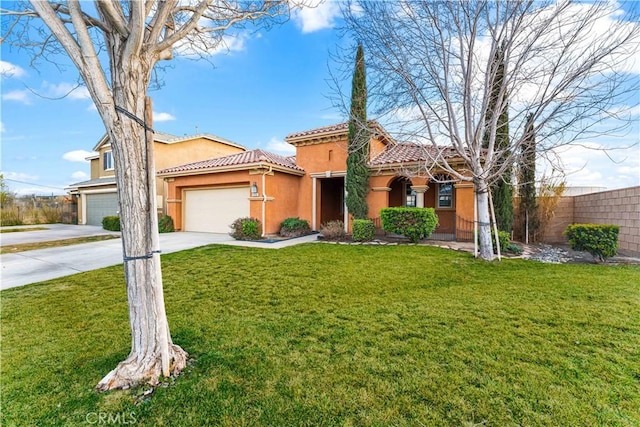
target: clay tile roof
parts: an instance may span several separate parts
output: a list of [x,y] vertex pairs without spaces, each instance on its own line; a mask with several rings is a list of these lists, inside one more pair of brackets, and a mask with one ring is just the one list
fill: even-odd
[[435,147],[430,145],[411,143],[400,143],[392,145],[388,145],[384,151],[370,161],[370,166],[379,166],[392,164],[407,163],[423,161],[432,161],[439,157],[449,158],[457,156],[455,152],[451,147]]
[[[285,139],[285,141],[298,139],[305,137],[311,137],[319,135],[335,133],[342,132],[347,132],[349,123],[347,122],[340,123],[326,126],[289,134]],[[385,132],[381,125],[375,120],[371,120],[368,122],[371,129],[378,132],[385,133]]]
[[331,125],[303,131],[289,134],[285,139],[293,139],[307,136],[311,136],[321,134],[335,132],[339,131],[348,130],[348,121],[343,123],[335,124]]
[[248,165],[258,163],[269,163],[302,172],[305,171],[295,164],[295,156],[292,162],[291,156],[287,157],[257,149],[255,150],[247,151],[226,156],[192,163],[164,169],[158,172],[158,174],[165,174],[194,171],[219,168],[233,166],[237,166]]

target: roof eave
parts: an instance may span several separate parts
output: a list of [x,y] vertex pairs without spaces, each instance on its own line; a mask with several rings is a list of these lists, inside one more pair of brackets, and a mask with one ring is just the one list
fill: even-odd
[[304,176],[306,171],[303,171],[267,162],[255,162],[251,163],[238,165],[220,166],[201,169],[181,171],[162,173],[162,171],[158,172],[156,176],[163,178],[181,177],[182,176],[198,175],[239,171],[254,169],[268,169],[299,176]]

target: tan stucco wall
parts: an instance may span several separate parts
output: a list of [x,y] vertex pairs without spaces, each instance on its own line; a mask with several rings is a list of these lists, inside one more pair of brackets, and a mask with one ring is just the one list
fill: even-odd
[[172,144],[168,144],[156,142],[154,143],[156,171],[166,168],[209,159],[226,156],[232,154],[241,152],[246,150],[217,142],[204,138],[197,138]]
[[[266,176],[266,196],[273,199],[266,202],[266,234],[275,234],[279,232],[280,224],[284,219],[297,216],[311,223],[311,216],[298,215],[298,202],[300,191],[300,185],[302,178],[298,176],[275,172],[273,176]],[[256,180],[259,190],[259,194],[262,195],[262,185],[260,180]]]
[[100,177],[101,159],[92,159],[90,162],[90,175],[91,179],[96,179]]

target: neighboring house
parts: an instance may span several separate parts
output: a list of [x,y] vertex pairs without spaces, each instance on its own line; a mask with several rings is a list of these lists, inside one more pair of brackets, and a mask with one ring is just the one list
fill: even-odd
[[[105,134],[98,142],[93,149],[96,154],[87,158],[91,163],[91,180],[71,184],[67,189],[78,198],[78,224],[101,225],[103,216],[118,215],[119,211],[115,175],[115,164],[109,140]],[[154,136],[155,168],[159,170],[185,163],[247,151],[242,146],[214,135],[202,134],[182,137],[156,132]],[[158,178],[156,182],[156,193],[159,213],[166,213],[166,186],[163,180]]]
[[[345,185],[348,125],[343,123],[288,135],[285,140],[296,148],[296,155],[287,157],[259,150],[255,150],[163,169],[157,173],[167,184],[167,213],[173,217],[177,230],[228,233],[230,224],[239,217],[257,217],[263,223],[263,235],[278,233],[280,222],[289,217],[298,217],[308,220],[313,230],[319,230],[322,224],[334,220],[342,220],[350,228],[350,220],[345,204]],[[441,223],[436,230],[438,237],[452,239],[470,239],[473,217],[473,183],[456,182],[438,171],[424,168],[436,155],[448,157],[449,163],[455,166],[456,160],[452,151],[442,148],[436,153],[431,146],[395,142],[377,122],[372,122],[369,166],[372,172],[368,197],[369,215],[379,225],[380,208],[397,206],[434,207]],[[439,181],[450,181],[445,183],[438,183],[431,179],[432,175]]]

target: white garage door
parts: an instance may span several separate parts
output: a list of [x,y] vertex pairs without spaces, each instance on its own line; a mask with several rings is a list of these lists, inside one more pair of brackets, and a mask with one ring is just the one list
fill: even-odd
[[248,217],[250,212],[249,199],[249,187],[237,187],[235,188],[227,188],[196,190],[186,190],[184,196],[184,230],[189,231],[219,233],[229,233],[231,223],[241,217]]

